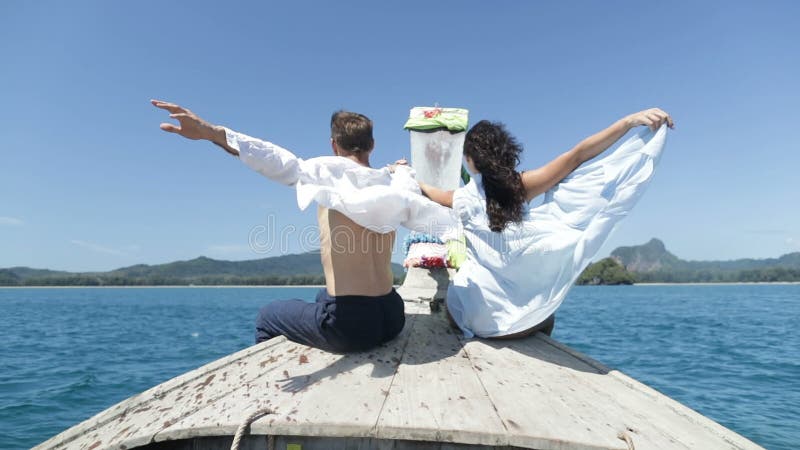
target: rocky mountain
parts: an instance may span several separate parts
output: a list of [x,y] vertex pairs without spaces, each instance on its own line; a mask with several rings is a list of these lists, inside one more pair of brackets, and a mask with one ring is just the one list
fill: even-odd
[[633,272],[651,272],[668,270],[685,271],[700,271],[704,270],[731,271],[754,270],[775,268],[792,269],[800,269],[800,252],[789,253],[776,258],[755,259],[750,258],[731,260],[718,260],[700,261],[682,260],[667,250],[664,244],[661,240],[654,238],[640,246],[619,247],[611,253],[611,257],[624,266],[626,270]]
[[789,253],[777,258],[754,259],[750,258],[720,261],[696,261],[684,260],[669,252],[663,242],[655,238],[642,245],[616,248],[609,257],[590,265],[579,278],[578,284],[627,284],[629,280],[636,282],[756,282],[800,281],[800,252]]
[[619,247],[611,253],[611,258],[620,263],[627,270],[633,272],[645,272],[674,267],[681,265],[682,261],[677,257],[668,251],[661,240],[653,238],[645,244],[637,246]]

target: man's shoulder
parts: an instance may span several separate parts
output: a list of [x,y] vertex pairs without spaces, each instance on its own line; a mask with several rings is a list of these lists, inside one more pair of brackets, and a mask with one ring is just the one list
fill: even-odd
[[346,184],[356,188],[362,188],[374,185],[389,185],[392,179],[391,174],[387,168],[377,169],[361,165],[356,162],[349,159],[338,156],[323,156],[313,158],[303,161],[303,170],[308,174],[313,174],[317,182],[323,184]]

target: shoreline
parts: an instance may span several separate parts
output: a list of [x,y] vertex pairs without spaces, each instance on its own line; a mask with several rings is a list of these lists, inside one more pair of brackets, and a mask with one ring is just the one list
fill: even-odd
[[130,286],[91,286],[69,285],[67,286],[0,286],[0,289],[60,289],[83,288],[102,288],[125,289],[130,289],[143,288],[147,289],[158,288],[168,288],[172,289],[179,288],[322,288],[326,285],[152,285]]
[[[87,288],[118,289],[144,289],[167,288],[171,289],[186,288],[218,288],[222,289],[237,288],[322,288],[326,285],[152,285],[130,286],[91,286],[70,285],[66,286],[0,286],[0,289],[82,289]],[[727,285],[736,286],[773,285],[800,285],[800,282],[712,282],[702,283],[698,282],[676,283],[636,283],[622,286],[725,286]],[[595,287],[610,286],[612,285],[576,285],[573,287]],[[396,289],[400,285],[394,285]]]
[[793,281],[791,282],[697,282],[675,283],[665,283],[661,282],[647,283],[635,283],[631,286],[671,286],[675,285],[690,286],[713,286],[736,285],[800,285],[800,282]]

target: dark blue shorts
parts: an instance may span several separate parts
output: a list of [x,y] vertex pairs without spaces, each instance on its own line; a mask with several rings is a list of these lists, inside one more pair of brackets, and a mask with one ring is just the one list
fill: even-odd
[[323,287],[317,295],[315,304],[298,299],[281,300],[270,303],[261,309],[256,320],[256,343],[281,335],[292,341],[329,351],[339,353],[362,351],[375,347],[392,339],[399,334],[405,323],[403,299],[393,290],[386,295],[374,297],[368,296],[341,296],[331,297]]

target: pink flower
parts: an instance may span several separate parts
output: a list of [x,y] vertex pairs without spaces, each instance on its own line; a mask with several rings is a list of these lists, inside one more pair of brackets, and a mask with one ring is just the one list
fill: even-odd
[[443,109],[439,108],[433,108],[435,109],[424,111],[423,113],[426,119],[427,118],[432,118],[437,116],[441,114]]

